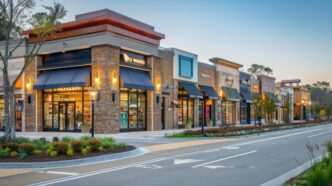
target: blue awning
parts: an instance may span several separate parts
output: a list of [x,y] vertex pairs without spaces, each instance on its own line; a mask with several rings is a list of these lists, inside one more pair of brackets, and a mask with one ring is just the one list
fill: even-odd
[[149,75],[146,71],[142,71],[133,69],[125,68],[121,67],[120,70],[120,76],[123,82],[122,83],[122,87],[127,88],[139,89],[148,90],[154,90],[154,87],[152,83],[151,82]]
[[180,82],[180,86],[182,86],[188,94],[190,98],[194,98],[203,99],[203,96],[194,83],[188,82]]
[[231,101],[240,102],[241,100],[241,98],[237,90],[237,89],[232,88],[228,87],[222,87],[223,95],[223,96],[227,101]]
[[38,77],[36,83],[35,81],[34,88],[35,90],[50,89],[60,88],[73,87],[77,87],[90,86],[90,78],[91,68],[72,68],[70,69],[65,69],[53,70],[41,72],[41,73]]
[[270,98],[270,99],[274,101],[275,105],[279,105],[278,106],[282,103],[281,102],[274,93],[266,92],[265,91],[265,95]]
[[240,93],[243,99],[244,100],[248,103],[253,103],[254,99],[249,89],[250,88],[240,87]]
[[219,99],[219,97],[215,91],[213,87],[204,85],[199,85],[202,90],[208,98],[208,99],[217,100]]

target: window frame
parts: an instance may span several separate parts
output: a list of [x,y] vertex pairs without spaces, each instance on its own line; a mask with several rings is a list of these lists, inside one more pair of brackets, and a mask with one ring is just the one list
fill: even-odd
[[[193,75],[194,62],[194,59],[186,56],[180,55],[179,56],[179,75],[180,77],[189,78],[193,78],[194,73]],[[182,60],[182,59],[190,61],[191,65],[191,72],[190,76],[184,75],[183,76],[181,66]]]

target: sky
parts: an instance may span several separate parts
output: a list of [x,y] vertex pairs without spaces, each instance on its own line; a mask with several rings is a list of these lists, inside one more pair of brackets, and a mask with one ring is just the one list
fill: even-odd
[[[107,8],[156,27],[155,30],[166,35],[166,39],[161,41],[161,47],[174,47],[197,54],[200,62],[208,62],[210,58],[219,57],[244,65],[243,71],[247,70],[250,65],[256,63],[272,68],[277,81],[285,79],[301,79],[303,84],[309,84],[319,81],[327,81],[332,83],[332,0],[56,0],[64,5],[68,13],[63,22],[73,21],[76,14]],[[45,10],[39,5],[51,5],[55,1],[49,0],[38,1],[37,11]]]

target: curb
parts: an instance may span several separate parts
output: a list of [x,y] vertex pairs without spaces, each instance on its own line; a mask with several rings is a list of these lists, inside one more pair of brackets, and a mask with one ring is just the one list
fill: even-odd
[[3,169],[43,169],[60,168],[73,167],[89,165],[103,163],[119,160],[136,157],[142,155],[143,155],[149,152],[147,149],[140,147],[136,147],[136,149],[130,151],[119,153],[112,154],[93,157],[87,158],[78,159],[70,160],[57,161],[45,162],[6,162],[0,163],[0,168]]

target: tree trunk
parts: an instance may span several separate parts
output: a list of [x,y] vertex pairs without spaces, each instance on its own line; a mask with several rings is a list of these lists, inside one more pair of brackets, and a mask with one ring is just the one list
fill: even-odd
[[8,141],[10,140],[10,136],[11,130],[9,118],[9,107],[10,103],[9,96],[10,85],[9,83],[8,74],[6,70],[3,71],[3,75],[4,95],[4,113],[3,122],[5,130],[4,136],[6,141]]
[[11,140],[15,140],[16,136],[16,100],[14,90],[11,90],[10,93],[10,127],[11,125],[10,138]]

